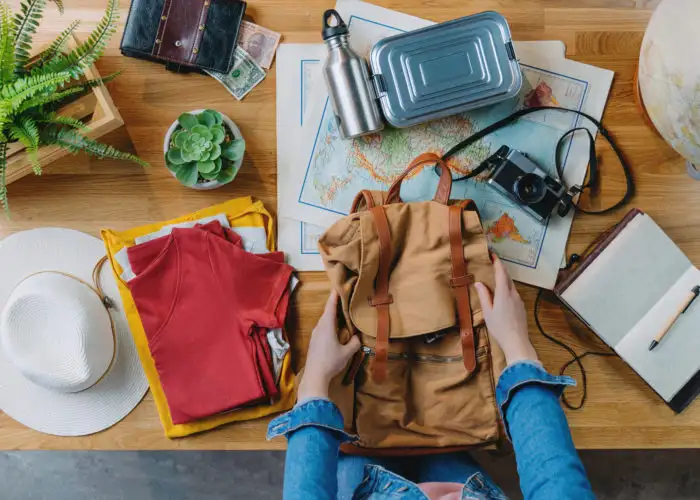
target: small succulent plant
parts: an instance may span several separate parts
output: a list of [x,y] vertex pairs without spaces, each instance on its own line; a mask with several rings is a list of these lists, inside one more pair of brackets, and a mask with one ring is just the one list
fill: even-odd
[[190,187],[202,182],[217,181],[224,184],[232,181],[236,174],[245,149],[245,143],[242,138],[236,139],[223,121],[222,114],[212,110],[206,110],[198,114],[183,113],[178,119],[179,126],[171,137],[169,147],[165,157],[167,166],[182,184]]

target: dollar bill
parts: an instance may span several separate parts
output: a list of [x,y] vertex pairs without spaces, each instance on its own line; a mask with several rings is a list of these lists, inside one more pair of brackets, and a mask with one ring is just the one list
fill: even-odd
[[224,74],[213,71],[207,71],[207,73],[221,83],[236,99],[241,100],[256,86],[265,78],[266,74],[264,70],[258,65],[248,53],[238,45],[235,50],[233,67],[228,74]]
[[262,67],[268,69],[271,67],[276,51],[282,36],[278,33],[244,20],[241,24],[239,32],[238,44]]

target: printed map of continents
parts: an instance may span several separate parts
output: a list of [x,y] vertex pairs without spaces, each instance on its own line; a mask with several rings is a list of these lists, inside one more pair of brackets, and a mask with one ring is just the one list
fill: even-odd
[[[579,109],[585,92],[584,83],[534,68],[523,67],[524,85],[519,96],[503,103],[404,129],[387,128],[380,133],[353,140],[345,140],[340,137],[331,107],[327,103],[315,134],[315,140],[311,153],[304,159],[305,177],[299,196],[300,203],[339,215],[346,215],[356,194],[362,189],[387,190],[395,178],[400,175],[415,157],[426,152],[443,153],[474,133],[524,107],[549,105]],[[508,198],[478,178],[453,183],[452,199],[473,199],[479,207],[485,229],[493,228],[490,239],[492,247],[502,258],[529,266],[535,266],[547,226],[539,223]],[[553,157],[557,142],[564,132],[574,127],[576,116],[551,112],[543,112],[521,119],[516,123],[493,133],[462,151],[448,162],[454,177],[463,175],[479,165],[503,145],[525,152],[544,170],[554,176]],[[434,197],[438,179],[432,167],[422,169],[403,184],[401,194],[404,201],[428,200]]]

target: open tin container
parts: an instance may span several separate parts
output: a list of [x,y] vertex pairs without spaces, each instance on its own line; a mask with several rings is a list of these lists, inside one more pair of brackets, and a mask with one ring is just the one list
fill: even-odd
[[394,127],[406,127],[505,101],[516,96],[522,88],[522,75],[515,53],[509,27],[505,18],[496,12],[484,12],[383,39],[375,44],[370,53],[371,80],[385,118]]

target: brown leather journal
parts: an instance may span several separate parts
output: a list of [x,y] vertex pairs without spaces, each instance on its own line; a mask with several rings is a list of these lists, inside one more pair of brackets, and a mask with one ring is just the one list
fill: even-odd
[[[685,308],[679,317],[678,312],[686,303],[689,292],[700,285],[700,272],[658,225],[646,213],[634,208],[615,226],[601,235],[584,255],[577,268],[562,276],[554,291],[558,298],[637,373],[665,403],[677,412],[682,411],[700,392],[700,336],[697,332],[697,325],[700,320],[700,300]],[[668,334],[653,349],[649,348],[651,341],[658,337],[659,333],[668,330]]]

